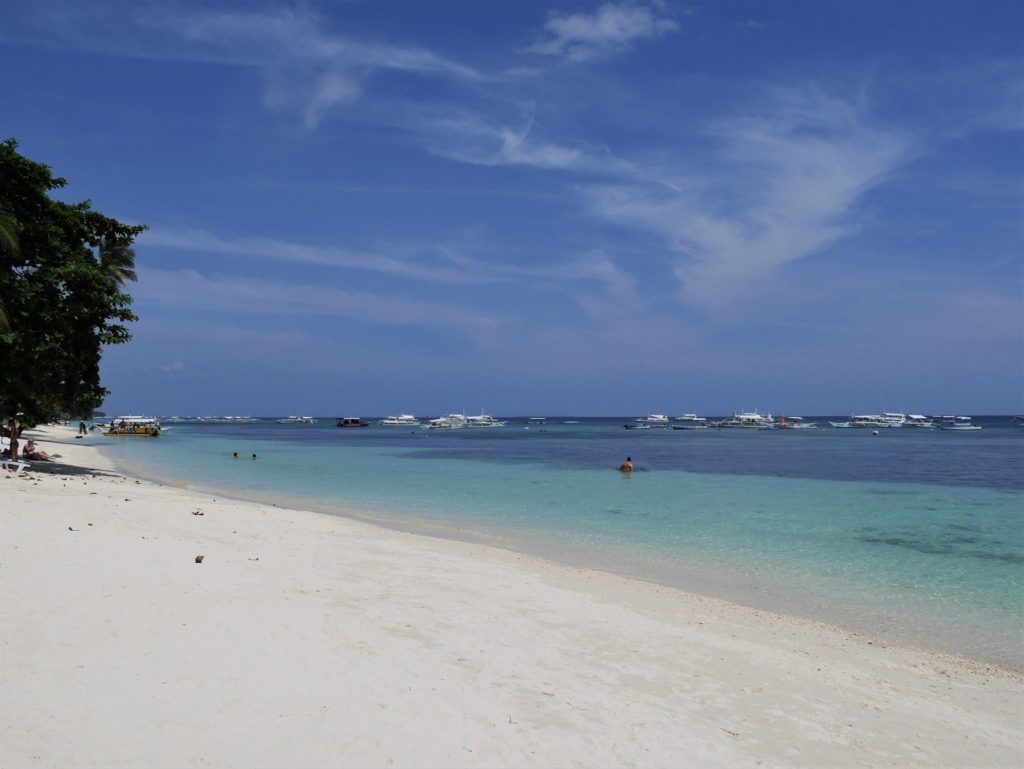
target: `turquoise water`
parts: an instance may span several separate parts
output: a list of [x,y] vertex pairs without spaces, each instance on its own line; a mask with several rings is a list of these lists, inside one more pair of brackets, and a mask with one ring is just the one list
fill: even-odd
[[[759,607],[823,620],[889,639],[966,655],[1020,669],[1024,666],[1024,499],[1020,471],[1024,432],[992,425],[980,433],[957,434],[895,430],[883,437],[830,429],[805,433],[623,431],[617,420],[585,420],[579,425],[551,424],[544,433],[515,424],[500,430],[429,433],[390,427],[339,431],[329,423],[314,426],[177,424],[157,440],[131,439],[108,443],[107,449],[126,469],[146,477],[222,490],[235,495],[336,512],[352,510],[388,525],[490,542],[568,562],[634,575]],[[613,469],[630,452],[641,468],[630,477]]]

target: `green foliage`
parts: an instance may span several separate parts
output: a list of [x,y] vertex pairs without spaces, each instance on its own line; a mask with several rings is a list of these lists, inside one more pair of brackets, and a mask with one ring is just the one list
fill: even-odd
[[51,199],[49,193],[66,185],[65,179],[54,177],[49,167],[19,155],[15,139],[0,142],[0,312],[6,322],[0,322],[0,418],[9,419],[21,414],[19,421],[25,424],[41,423],[61,413],[84,414],[99,406],[107,392],[100,384],[99,365],[103,346],[129,341],[130,333],[125,324],[137,319],[131,310],[132,297],[123,291],[124,281],[135,280],[133,241],[146,227],[126,225],[92,210],[89,201],[71,204]]

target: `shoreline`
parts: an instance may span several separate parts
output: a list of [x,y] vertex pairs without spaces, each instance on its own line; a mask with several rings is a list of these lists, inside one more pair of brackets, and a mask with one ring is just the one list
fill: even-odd
[[[568,566],[488,544],[413,533],[353,518],[230,498],[120,475],[99,449],[68,434],[61,463],[34,463],[28,473],[1,478],[2,512],[2,725],[1,764],[15,766],[377,766],[611,765],[678,766],[681,755],[703,766],[935,766],[1017,766],[1024,760],[1024,678],[1016,672],[960,658],[886,644],[811,620],[775,614],[596,569]],[[47,428],[40,437],[51,452],[61,428]]]

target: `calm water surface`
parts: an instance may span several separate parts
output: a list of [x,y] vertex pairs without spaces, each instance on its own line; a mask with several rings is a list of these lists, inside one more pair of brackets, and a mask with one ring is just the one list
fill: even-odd
[[[244,497],[306,506],[330,512],[352,508],[385,524],[489,541],[561,560],[643,577],[759,607],[820,619],[899,641],[959,653],[1024,670],[1024,429],[1011,427],[1009,417],[975,418],[984,430],[968,433],[910,429],[868,430],[747,431],[623,430],[628,419],[566,418],[551,418],[543,431],[516,417],[505,428],[430,432],[414,428],[337,429],[332,418],[315,425],[176,423],[158,439],[105,439],[104,449],[129,471],[151,478],[218,489]],[[639,469],[630,477],[615,469],[628,453]]]

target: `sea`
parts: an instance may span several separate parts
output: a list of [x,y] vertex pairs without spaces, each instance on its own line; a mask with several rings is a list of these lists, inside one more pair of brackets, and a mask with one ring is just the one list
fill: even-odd
[[[337,428],[331,416],[312,424],[280,424],[272,417],[253,422],[166,421],[160,438],[104,438],[96,441],[123,471],[160,482],[209,490],[213,493],[362,519],[387,527],[485,543],[581,567],[594,568],[659,583],[757,608],[829,623],[888,642],[959,655],[1024,672],[1024,430],[1008,416],[974,417],[983,430],[963,432],[917,429],[834,429],[828,425],[840,417],[806,418],[820,426],[803,430],[716,429],[624,429],[635,417],[595,418],[564,416],[533,424],[524,417],[507,417],[505,427],[437,431],[406,427]],[[628,455],[637,468],[631,475],[617,470]]]

